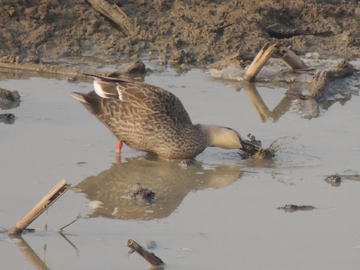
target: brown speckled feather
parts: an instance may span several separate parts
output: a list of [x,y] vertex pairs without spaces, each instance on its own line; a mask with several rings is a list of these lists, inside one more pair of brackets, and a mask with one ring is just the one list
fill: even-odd
[[[82,104],[104,124],[108,127],[113,134],[121,141],[125,142],[130,147],[137,150],[144,151],[153,152],[165,158],[193,158],[204,150],[207,146],[207,135],[202,131],[198,125],[193,125],[189,116],[179,99],[171,93],[161,88],[139,82],[135,82],[109,78],[96,77],[95,84],[95,90],[87,94],[76,93],[72,93],[72,96],[79,100]],[[99,89],[104,92],[99,94]]]

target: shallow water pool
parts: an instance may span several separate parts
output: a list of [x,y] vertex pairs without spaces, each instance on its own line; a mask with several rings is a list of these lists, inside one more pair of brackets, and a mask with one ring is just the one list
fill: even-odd
[[[120,164],[116,164],[116,138],[77,101],[68,94],[72,91],[87,92],[92,90],[92,82],[69,83],[67,78],[51,78],[19,71],[2,70],[1,88],[19,91],[22,101],[18,107],[0,113],[15,113],[16,119],[13,125],[0,124],[0,226],[9,229],[59,181],[64,178],[73,187],[48,210],[48,230],[44,229],[46,214],[41,215],[31,226],[37,232],[24,234],[22,239],[12,239],[5,233],[0,234],[0,260],[4,269],[30,269],[42,266],[51,269],[142,269],[149,264],[136,254],[125,258],[127,239],[133,239],[145,246],[148,240],[156,241],[157,247],[152,251],[163,260],[169,268],[191,269],[355,269],[360,263],[360,219],[359,210],[360,178],[355,176],[360,173],[360,98],[355,92],[345,101],[336,101],[330,107],[320,108],[319,116],[309,120],[290,110],[294,101],[284,95],[292,84],[257,84],[248,88],[239,82],[213,80],[206,71],[194,69],[184,73],[169,67],[145,77],[145,82],[165,88],[179,97],[195,123],[224,125],[235,129],[245,136],[251,132],[266,147],[280,137],[281,150],[272,161],[242,160],[236,150],[209,148],[197,157],[194,166],[182,167],[175,161],[158,160],[144,153],[123,146]],[[157,197],[153,204],[122,198],[129,186],[138,183],[153,189]],[[311,205],[317,208],[311,211],[286,212],[277,208],[287,204]],[[333,186],[325,181],[325,177],[336,173],[343,176],[340,186]],[[65,229],[63,236],[57,233],[58,229],[75,219],[79,213],[84,217]]]

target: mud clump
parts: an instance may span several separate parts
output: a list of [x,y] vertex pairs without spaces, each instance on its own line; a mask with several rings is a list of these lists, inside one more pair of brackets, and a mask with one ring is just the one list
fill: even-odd
[[2,122],[6,124],[14,124],[15,119],[15,115],[10,113],[6,113],[4,114],[0,114],[0,123],[2,123]]
[[20,101],[20,96],[18,92],[19,91],[14,90],[14,91],[7,90],[2,88],[0,88],[0,102],[9,102]]
[[141,184],[139,183],[137,183],[137,184],[129,188],[129,190],[124,197],[130,199],[135,199],[142,200],[146,202],[150,202],[154,200],[155,198],[155,193],[149,188],[143,188]]
[[172,63],[179,64],[211,63],[239,51],[256,52],[267,42],[280,42],[285,46],[291,46],[296,53],[315,51],[321,55],[332,54],[350,57],[360,56],[360,3],[355,0],[334,1],[324,0],[312,1],[308,0],[302,1],[293,0],[285,1],[268,0],[264,1],[244,0],[225,1],[195,0],[190,1],[170,0],[131,0],[127,1],[107,0],[110,5],[116,4],[128,17],[132,26],[128,35],[122,31],[120,26],[99,13],[86,0],[14,0],[0,2],[0,57],[8,55],[26,57],[35,56],[52,59],[77,56],[94,56],[111,59],[118,59],[135,55],[140,56],[148,53],[156,57],[162,55]]
[[20,96],[17,90],[12,91],[1,88],[0,89],[0,109],[3,110],[7,110],[15,108],[19,106],[20,104]]
[[325,178],[325,181],[333,186],[337,187],[340,186],[342,180],[340,175],[339,174],[336,174],[328,176]]
[[288,204],[282,207],[279,207],[276,209],[280,210],[284,210],[286,212],[290,212],[290,213],[298,211],[310,211],[316,209],[316,207],[309,205],[296,205]]

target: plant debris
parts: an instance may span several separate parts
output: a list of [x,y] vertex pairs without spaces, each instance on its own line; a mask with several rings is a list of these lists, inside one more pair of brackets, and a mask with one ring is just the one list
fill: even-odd
[[137,199],[147,201],[147,202],[152,201],[155,199],[155,193],[149,188],[143,188],[140,183],[138,183],[131,187],[130,187],[128,192],[125,196],[125,198],[133,199]]
[[341,182],[341,176],[338,174],[333,174],[335,175],[331,175],[325,178],[325,181],[333,186],[340,186]]
[[282,207],[280,207],[276,208],[279,210],[285,210],[283,211],[288,212],[305,211],[310,211],[314,209],[316,209],[316,207],[309,205],[298,205],[288,204],[286,205]]

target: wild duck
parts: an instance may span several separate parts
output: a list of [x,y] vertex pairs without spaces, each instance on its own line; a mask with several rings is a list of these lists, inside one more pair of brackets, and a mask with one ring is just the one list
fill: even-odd
[[194,158],[208,147],[219,147],[227,149],[243,149],[243,141],[239,133],[231,128],[212,125],[193,124],[181,101],[173,94],[159,87],[136,81],[129,81],[115,78],[95,76],[91,75],[94,79],[94,91],[87,93],[72,92],[71,95],[82,103],[86,109],[101,121],[119,139],[118,148],[119,153],[123,142],[132,148],[141,151],[151,152],[168,159],[189,159]]

